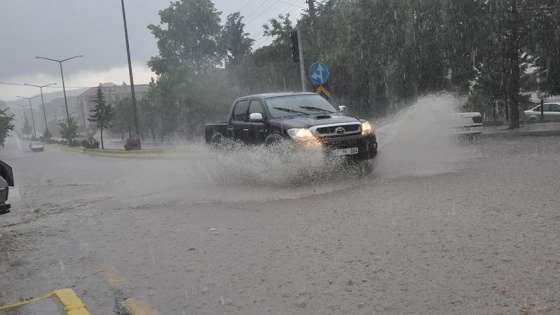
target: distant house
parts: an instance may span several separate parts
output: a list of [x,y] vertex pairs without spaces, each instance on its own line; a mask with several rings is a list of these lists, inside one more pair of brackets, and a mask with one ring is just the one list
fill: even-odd
[[[116,85],[112,83],[103,83],[98,86],[90,88],[78,96],[78,100],[76,108],[77,110],[75,117],[80,117],[82,120],[77,123],[82,127],[87,128],[90,122],[86,119],[90,116],[90,111],[94,109],[95,105],[94,101],[97,96],[97,90],[100,86],[108,104],[112,104],[131,96],[131,87],[123,83],[123,85]],[[149,85],[147,84],[134,85],[136,99],[138,100],[142,99],[145,94],[148,91]]]

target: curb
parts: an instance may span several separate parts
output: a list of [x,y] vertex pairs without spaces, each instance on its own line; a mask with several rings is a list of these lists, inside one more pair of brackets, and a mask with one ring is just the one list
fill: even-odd
[[69,288],[63,289],[58,289],[40,297],[27,299],[16,303],[0,306],[0,310],[6,310],[19,307],[37,301],[51,298],[56,297],[61,304],[62,304],[67,315],[91,315],[87,307],[73,290]]
[[74,147],[56,146],[55,148],[60,150],[73,152],[87,154],[102,156],[120,157],[127,158],[151,158],[158,155],[165,153],[165,150],[135,150],[131,151],[106,149],[108,150],[78,148]]
[[540,136],[560,136],[560,130],[548,130],[544,131],[510,131],[490,133],[482,133],[477,136],[485,138],[496,138],[517,137]]

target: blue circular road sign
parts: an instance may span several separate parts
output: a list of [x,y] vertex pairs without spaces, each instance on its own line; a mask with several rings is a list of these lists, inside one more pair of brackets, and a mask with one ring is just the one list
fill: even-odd
[[317,85],[321,85],[326,82],[329,76],[328,67],[324,64],[319,62],[315,62],[310,66],[309,71],[309,76],[313,83]]

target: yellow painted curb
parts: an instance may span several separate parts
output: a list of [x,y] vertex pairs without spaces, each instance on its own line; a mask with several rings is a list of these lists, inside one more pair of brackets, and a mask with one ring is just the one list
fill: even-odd
[[32,302],[53,297],[55,295],[63,306],[68,315],[91,315],[86,306],[80,299],[72,289],[67,288],[53,291],[45,295],[35,298],[28,299],[26,300],[11,304],[0,306],[0,310],[4,310],[21,306],[28,304]]
[[160,315],[160,313],[151,306],[151,305],[141,298],[137,297],[132,297],[121,302],[121,305],[129,311],[131,315]]
[[47,294],[36,298],[32,298],[28,299],[18,302],[1,306],[0,305],[0,310],[4,310],[21,306],[25,305],[32,302],[40,300],[49,298],[53,296],[54,296],[54,292],[52,292]]
[[91,315],[91,314],[84,303],[81,300],[72,289],[61,289],[53,291],[54,294],[59,300],[64,307],[68,315]]
[[122,157],[147,158],[152,157],[155,155],[160,155],[166,152],[163,150],[132,150],[128,151],[124,150],[117,150],[109,149],[105,150],[97,149],[88,149],[75,147],[57,146],[57,149],[67,151],[103,156]]

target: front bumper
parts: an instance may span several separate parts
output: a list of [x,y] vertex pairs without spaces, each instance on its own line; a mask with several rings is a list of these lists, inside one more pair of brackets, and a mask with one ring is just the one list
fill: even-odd
[[483,132],[483,126],[481,125],[473,125],[471,126],[466,126],[454,128],[453,133],[453,134],[458,135],[466,135],[479,134]]
[[336,137],[319,140],[324,145],[326,156],[335,156],[338,151],[336,150],[357,148],[358,152],[354,154],[342,155],[348,159],[357,160],[365,160],[374,158],[377,154],[377,149],[378,145],[374,133],[366,135],[359,135],[344,137]]

